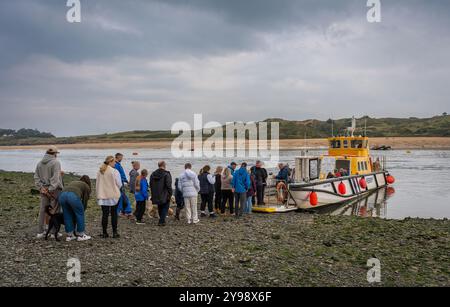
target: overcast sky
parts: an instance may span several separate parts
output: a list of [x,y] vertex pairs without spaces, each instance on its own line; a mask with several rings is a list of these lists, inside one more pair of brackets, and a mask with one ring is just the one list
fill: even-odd
[[450,110],[450,0],[382,0],[382,23],[367,23],[366,0],[323,1],[319,0],[132,0],[81,0],[82,23],[72,25],[66,21],[66,0],[0,0],[0,128],[37,128],[61,136],[143,129],[169,129],[175,121],[193,121],[193,113],[203,113],[206,121],[250,121],[276,117],[298,119],[361,116],[385,117],[432,116]]

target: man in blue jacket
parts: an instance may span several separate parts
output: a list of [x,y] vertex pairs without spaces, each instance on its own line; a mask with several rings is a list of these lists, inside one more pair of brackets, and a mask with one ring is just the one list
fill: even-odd
[[131,204],[126,194],[125,189],[125,184],[128,184],[128,180],[126,176],[125,172],[121,164],[121,162],[123,159],[123,154],[119,153],[118,152],[115,156],[116,161],[115,168],[120,174],[122,182],[121,195],[120,199],[119,200],[118,210],[119,214],[128,216],[129,218],[132,214],[132,209]]
[[234,172],[234,175],[231,183],[233,192],[235,193],[235,211],[236,217],[242,216],[243,212],[247,199],[247,192],[251,185],[250,176],[247,170],[247,163],[243,162],[240,169]]
[[276,180],[286,182],[284,183],[288,183],[289,179],[289,166],[287,165],[282,164],[284,163],[279,163],[278,168],[279,166],[279,172],[275,177]]

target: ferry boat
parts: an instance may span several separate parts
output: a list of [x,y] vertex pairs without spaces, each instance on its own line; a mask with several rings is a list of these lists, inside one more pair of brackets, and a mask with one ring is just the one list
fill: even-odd
[[385,168],[385,158],[375,160],[370,156],[369,145],[369,138],[365,136],[355,136],[356,121],[353,117],[352,127],[347,128],[347,135],[328,138],[328,153],[321,156],[309,156],[303,155],[295,159],[295,167],[289,182],[271,182],[266,189],[266,205],[254,206],[252,211],[266,213],[277,213],[293,211],[300,209],[314,209],[326,206],[344,203],[367,196],[373,192],[386,187],[395,183],[395,179]]

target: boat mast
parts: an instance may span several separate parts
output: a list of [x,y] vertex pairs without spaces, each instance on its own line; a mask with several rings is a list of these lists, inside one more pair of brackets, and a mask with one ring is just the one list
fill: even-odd
[[364,137],[367,137],[367,116],[365,116],[364,127]]
[[331,127],[332,137],[334,137],[334,121],[335,120],[331,119]]

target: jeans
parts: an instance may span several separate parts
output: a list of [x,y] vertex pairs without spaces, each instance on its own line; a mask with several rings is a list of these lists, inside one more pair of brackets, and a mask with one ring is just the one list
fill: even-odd
[[130,214],[132,213],[132,209],[130,201],[126,194],[125,189],[123,186],[121,189],[121,196],[119,200],[118,207],[118,211],[119,213]]
[[63,213],[66,233],[71,234],[74,232],[75,229],[74,220],[76,224],[76,230],[78,234],[83,234],[85,231],[85,225],[84,206],[81,200],[75,193],[71,192],[62,192],[59,197],[59,203],[63,210]]
[[118,205],[114,205],[116,206],[102,206],[102,223],[103,233],[107,233],[108,219],[109,215],[111,215],[111,221],[113,232],[113,233],[117,233],[118,215]]
[[240,216],[242,216],[245,205],[246,207],[247,196],[247,192],[242,192],[244,193],[235,193],[235,213],[237,217]]
[[146,208],[146,201],[137,201],[136,204],[136,209],[135,213],[136,219],[138,222],[141,222],[145,212]]
[[206,208],[206,204],[208,205],[208,209],[209,213],[210,214],[214,213],[213,208],[214,193],[212,191],[211,193],[205,194],[200,194],[201,196],[201,205],[200,207],[202,212],[204,212]]
[[226,205],[228,201],[229,211],[230,209],[230,214],[233,214],[234,212],[234,195],[232,191],[233,190],[222,190],[222,198],[221,209],[221,213],[224,214],[226,210]]
[[159,224],[165,224],[165,220],[167,216],[170,204],[169,202],[162,204],[158,204],[159,222]]
[[244,213],[250,214],[251,212],[252,214],[252,207],[254,196],[247,196],[247,199],[245,208]]

